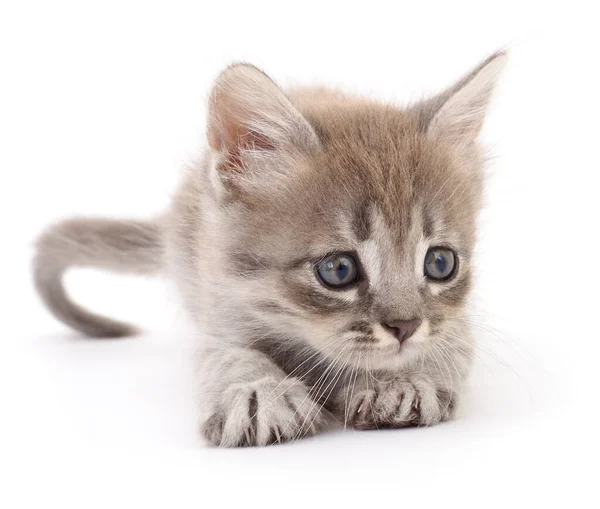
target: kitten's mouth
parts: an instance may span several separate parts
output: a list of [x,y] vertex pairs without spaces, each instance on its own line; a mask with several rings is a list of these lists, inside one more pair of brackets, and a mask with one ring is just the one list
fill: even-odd
[[376,352],[385,355],[400,355],[406,350],[412,347],[413,342],[408,339],[401,341],[399,341],[394,338],[394,342],[382,342],[381,340],[371,336],[360,336],[352,338],[352,340],[356,349],[361,352]]
[[412,355],[408,351],[413,353],[419,349],[419,341],[412,338],[407,338],[401,341],[397,341],[397,344],[394,345],[390,345],[390,350],[393,351],[395,356],[401,356]]
[[399,343],[397,347],[397,352],[400,354],[404,353],[407,349],[411,348],[413,344],[413,343],[409,338],[402,341],[399,341]]

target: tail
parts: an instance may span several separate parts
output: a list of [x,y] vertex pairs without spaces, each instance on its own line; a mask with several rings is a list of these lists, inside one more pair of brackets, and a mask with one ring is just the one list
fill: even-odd
[[155,274],[163,268],[164,249],[162,232],[159,222],[105,220],[97,219],[68,219],[52,226],[38,238],[33,265],[35,285],[40,296],[51,312],[61,321],[88,336],[95,337],[121,337],[135,334],[137,330],[133,326],[91,313],[71,301],[65,291],[63,284],[63,275],[69,267],[94,267],[121,272],[131,272],[139,274]]

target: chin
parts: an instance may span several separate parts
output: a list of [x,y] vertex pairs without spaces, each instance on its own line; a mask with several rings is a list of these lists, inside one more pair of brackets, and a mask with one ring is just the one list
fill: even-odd
[[422,345],[416,344],[410,344],[408,342],[404,345],[393,349],[377,350],[366,356],[363,367],[368,370],[396,371],[420,360],[425,349]]

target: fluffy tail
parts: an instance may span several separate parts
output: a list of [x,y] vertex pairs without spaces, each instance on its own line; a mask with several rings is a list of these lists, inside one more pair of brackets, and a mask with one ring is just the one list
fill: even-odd
[[91,337],[119,337],[136,334],[136,327],[88,312],[70,300],[65,291],[62,280],[64,272],[71,267],[94,267],[121,272],[131,272],[139,274],[152,274],[160,271],[163,265],[164,251],[163,238],[160,225],[154,222],[89,219],[69,219],[52,226],[39,237],[33,264],[35,284],[40,296],[48,308],[57,318],[73,328]]

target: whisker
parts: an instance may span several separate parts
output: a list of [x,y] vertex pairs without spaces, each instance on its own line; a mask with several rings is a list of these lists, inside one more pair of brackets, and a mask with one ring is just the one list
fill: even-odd
[[[368,402],[370,407],[373,420],[374,423],[377,429],[379,429],[376,418],[374,409],[372,403],[372,401],[370,397],[368,397]],[[370,367],[370,361],[368,357],[366,359],[367,368],[367,372],[372,378],[372,373]],[[369,386],[368,382],[369,378],[368,376],[366,379],[367,390],[367,394],[369,394]]]
[[344,405],[345,411],[345,419],[344,428],[346,429],[347,420],[349,416],[350,408],[349,404],[352,400],[357,381],[360,361],[362,357],[362,353],[359,353],[359,357],[356,362],[356,367],[353,384],[350,393],[350,399],[346,398]]
[[[344,351],[349,347],[349,343],[342,346],[340,351],[332,361],[330,361],[327,367],[323,372],[315,383],[313,387],[309,390],[307,394],[303,400],[297,407],[286,427],[283,431],[287,430],[294,420],[296,415],[300,409],[308,399],[310,404],[310,400],[313,396],[317,387],[320,388],[326,381],[327,374],[331,371]],[[305,425],[306,421],[309,417],[310,413],[314,407],[318,403],[313,402],[309,409],[306,416],[299,429],[300,429]]]
[[[309,430],[313,429],[314,422],[320,414],[324,406],[335,389],[337,383],[343,374],[345,370],[351,359],[349,355],[343,365],[339,368],[338,373],[330,383],[332,386],[327,395],[323,399],[323,401],[319,408],[316,412],[310,424],[306,429],[304,433],[301,438],[303,438],[307,434]],[[324,393],[328,389],[326,388],[317,400],[321,399]]]

